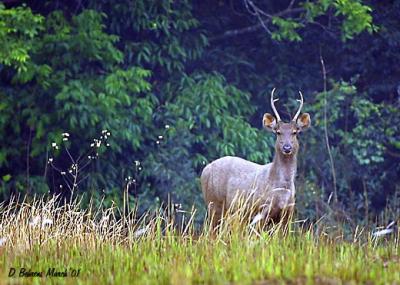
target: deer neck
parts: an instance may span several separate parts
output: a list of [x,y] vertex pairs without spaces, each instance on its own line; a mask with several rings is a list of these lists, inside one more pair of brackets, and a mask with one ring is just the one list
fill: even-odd
[[269,180],[268,182],[271,187],[271,189],[280,188],[292,189],[293,186],[297,168],[297,156],[295,155],[288,157],[286,157],[278,153],[276,153],[274,157],[270,171]]

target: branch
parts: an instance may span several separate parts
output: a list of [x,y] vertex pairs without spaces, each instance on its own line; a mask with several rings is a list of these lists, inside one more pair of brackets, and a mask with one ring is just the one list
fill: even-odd
[[240,35],[249,33],[254,32],[262,28],[275,17],[279,17],[294,13],[298,13],[306,10],[303,8],[288,8],[284,10],[275,14],[269,14],[263,13],[263,15],[268,18],[264,20],[262,20],[257,24],[242,28],[231,30],[229,30],[220,35],[218,35],[209,39],[210,42],[216,41],[232,37],[235,37]]
[[217,41],[223,39],[240,35],[253,32],[258,30],[263,27],[262,26],[261,24],[255,24],[257,25],[249,26],[244,28],[232,30],[227,31],[220,35],[210,38],[210,42],[213,41]]
[[392,151],[386,147],[386,148],[385,150],[387,154],[395,158],[400,158],[400,153],[395,153],[397,152]]
[[332,155],[329,140],[327,122],[327,83],[326,70],[324,62],[322,55],[322,53],[320,50],[320,60],[322,69],[324,93],[324,129],[325,141],[329,157],[331,168],[333,183],[334,197],[334,201],[337,205],[338,200],[337,193],[337,189],[336,174],[333,156]]

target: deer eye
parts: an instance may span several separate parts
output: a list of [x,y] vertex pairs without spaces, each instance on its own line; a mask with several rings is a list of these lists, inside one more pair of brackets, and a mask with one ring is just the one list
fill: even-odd
[[293,135],[296,135],[298,133],[295,129],[293,132]]
[[281,134],[281,131],[280,130],[276,130],[276,134],[279,135]]

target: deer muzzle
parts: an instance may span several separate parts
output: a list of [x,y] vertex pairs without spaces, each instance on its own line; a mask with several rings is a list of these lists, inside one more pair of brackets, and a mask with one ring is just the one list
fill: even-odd
[[283,152],[286,154],[290,154],[292,151],[292,146],[288,144],[284,144],[282,147]]

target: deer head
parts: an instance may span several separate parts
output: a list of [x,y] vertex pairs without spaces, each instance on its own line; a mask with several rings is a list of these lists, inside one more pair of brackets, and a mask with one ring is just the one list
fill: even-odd
[[311,122],[309,113],[300,114],[304,102],[302,93],[299,91],[300,97],[301,98],[297,100],[300,104],[299,108],[292,120],[288,123],[282,121],[276,108],[274,103],[280,99],[274,99],[274,95],[275,87],[271,93],[271,106],[275,115],[275,117],[269,113],[265,113],[263,117],[263,125],[266,129],[275,133],[277,137],[275,147],[277,154],[281,155],[286,158],[295,156],[297,154],[299,146],[297,135],[305,130],[310,127]]

